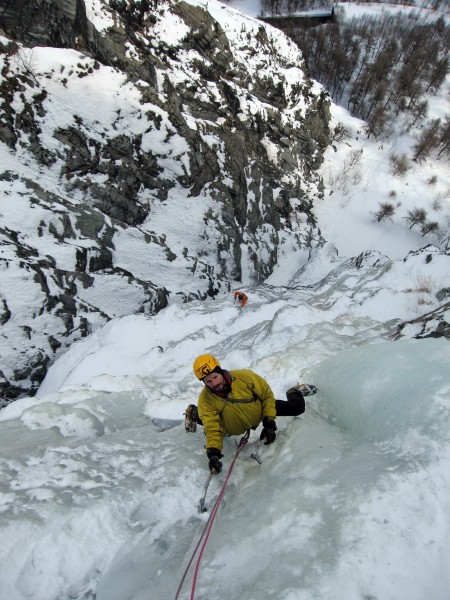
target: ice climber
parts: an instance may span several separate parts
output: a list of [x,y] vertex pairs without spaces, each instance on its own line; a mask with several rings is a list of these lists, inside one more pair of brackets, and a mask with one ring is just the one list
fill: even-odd
[[248,296],[244,293],[240,291],[236,291],[234,294],[234,300],[239,303],[240,307],[242,307],[243,308],[247,302],[248,298]]
[[193,365],[194,374],[205,386],[198,399],[198,407],[192,404],[187,407],[185,414],[187,431],[195,431],[197,423],[203,425],[206,438],[206,452],[209,462],[209,468],[212,473],[220,473],[222,469],[221,457],[222,459],[223,437],[230,435],[240,435],[250,429],[254,429],[262,422],[263,428],[259,437],[265,445],[273,443],[276,437],[276,416],[297,416],[303,413],[305,409],[304,396],[316,393],[317,389],[314,385],[303,384],[290,388],[286,393],[287,401],[275,399],[269,384],[260,376],[248,369],[233,370],[229,371],[222,369],[218,360],[208,353],[197,357]]

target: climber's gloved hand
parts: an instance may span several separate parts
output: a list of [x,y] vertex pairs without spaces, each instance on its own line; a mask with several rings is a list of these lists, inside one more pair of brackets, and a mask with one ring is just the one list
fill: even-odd
[[264,445],[268,445],[274,442],[276,438],[276,433],[277,427],[275,421],[264,416],[262,423],[263,423],[263,428],[260,436],[260,440],[264,442]]
[[218,449],[214,448],[208,448],[206,451],[209,462],[209,469],[212,474],[219,474],[222,470],[222,463],[219,459],[223,457],[223,455]]

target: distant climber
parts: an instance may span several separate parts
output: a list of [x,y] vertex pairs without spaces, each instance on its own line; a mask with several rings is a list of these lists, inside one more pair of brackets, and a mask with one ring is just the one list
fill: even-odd
[[218,360],[213,355],[205,354],[197,357],[193,365],[195,376],[206,385],[199,396],[198,407],[192,404],[187,407],[185,414],[186,431],[195,431],[197,423],[204,427],[206,438],[206,452],[209,462],[209,468],[212,473],[220,473],[222,469],[221,457],[222,459],[223,438],[228,435],[239,435],[250,429],[254,429],[262,422],[263,427],[260,437],[265,445],[273,443],[276,437],[276,416],[296,416],[302,414],[305,410],[304,396],[314,394],[318,391],[315,386],[308,384],[297,385],[286,392],[287,401],[276,400],[269,385],[262,377],[247,369],[229,371],[222,369]]
[[246,294],[240,291],[236,291],[234,294],[234,298],[235,302],[238,302],[241,308],[242,307],[243,308],[247,302],[248,298]]

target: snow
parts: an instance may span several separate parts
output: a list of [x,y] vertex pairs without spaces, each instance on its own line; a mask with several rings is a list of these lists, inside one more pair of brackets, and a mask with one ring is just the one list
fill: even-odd
[[[404,149],[398,147],[398,142],[388,143],[375,143],[365,136],[363,122],[350,116],[346,110],[333,104],[331,108],[331,129],[342,123],[349,133],[349,138],[335,144],[327,149],[321,170],[325,186],[325,200],[315,203],[314,212],[320,223],[321,231],[325,238],[336,246],[344,256],[354,256],[368,249],[378,250],[393,258],[400,259],[412,249],[420,248],[436,239],[436,233],[423,236],[409,228],[405,220],[408,213],[421,205],[426,211],[429,219],[440,222],[442,229],[448,232],[449,190],[448,161],[427,160],[421,166],[410,161],[410,168],[404,177],[394,176],[390,170],[389,157],[393,154],[402,154]],[[374,217],[380,203],[391,202],[395,208],[394,217],[378,223]],[[443,197],[444,208],[442,212],[433,208],[433,199]],[[360,152],[360,160],[352,167],[352,156]],[[433,174],[436,178],[436,186],[430,186],[429,179]],[[439,105],[443,101],[439,97],[435,99]],[[357,186],[354,181],[361,178]],[[349,236],[349,222],[351,226]]]
[[[258,429],[236,463],[200,565],[196,599],[295,600],[323,599],[449,600],[450,437],[448,423],[450,404],[449,345],[447,339],[412,339],[419,331],[414,323],[403,328],[404,338],[392,341],[398,324],[440,306],[435,294],[450,283],[449,257],[440,252],[431,233],[424,237],[403,223],[404,214],[420,200],[429,212],[433,197],[449,188],[447,162],[431,160],[416,166],[400,184],[389,174],[388,159],[392,146],[381,147],[361,134],[364,124],[333,104],[333,123],[344,123],[351,136],[327,151],[323,168],[325,197],[313,207],[326,244],[300,253],[291,240],[280,247],[279,264],[265,285],[242,287],[250,298],[244,310],[234,306],[232,293],[221,293],[214,301],[174,303],[153,317],[127,314],[138,301],[119,278],[84,289],[85,301],[112,306],[117,317],[69,349],[50,369],[36,397],[20,399],[0,410],[0,600],[166,600],[173,597],[210,513],[196,512],[208,472],[201,427],[191,435],[184,432],[183,413],[189,403],[195,403],[201,388],[190,367],[198,353],[213,352],[227,369],[250,367],[266,378],[279,399],[298,381],[315,383],[319,394],[307,398],[307,412],[298,418],[280,418],[276,443],[260,449],[261,467],[250,456],[260,435]],[[56,84],[52,99],[53,128],[72,124],[67,102],[88,92],[92,82],[104,91],[104,106],[92,105],[92,113],[81,114],[90,122],[97,120],[99,135],[119,105],[123,119],[117,121],[118,131],[145,131],[148,123],[137,118],[138,95],[115,69],[103,67],[91,76],[70,79],[66,92]],[[194,199],[176,198],[176,189],[170,202],[156,204],[153,213],[157,229],[172,236],[171,246],[180,250],[200,217]],[[133,268],[144,278],[151,278],[159,246],[155,243],[147,256],[135,255],[140,232],[125,230],[116,238],[114,264]],[[343,168],[352,150],[362,150],[362,182],[347,190],[330,183]],[[34,226],[17,182],[16,198],[2,196],[1,213],[22,224],[23,237]],[[60,65],[80,62],[79,53],[35,48],[36,58],[56,77]],[[391,222],[375,223],[369,215],[394,187],[402,204]],[[206,498],[209,509],[218,495],[235,452],[235,438],[225,441],[224,473],[213,478]],[[18,270],[3,268],[2,280],[17,305],[24,301],[28,288],[18,278]],[[227,29],[239,33],[241,22],[222,4],[189,0],[210,9]],[[109,27],[111,17],[98,2],[90,0],[86,8],[97,28]],[[69,252],[56,252],[45,235],[40,250],[67,267],[73,259]],[[25,166],[4,152],[3,168],[24,172],[31,180],[36,165]],[[170,127],[162,113],[162,128],[145,142],[162,145]],[[183,38],[182,24],[163,29],[176,42]],[[193,574],[191,569],[179,600],[189,599]],[[259,2],[241,1],[231,5],[248,9],[259,11]],[[444,227],[448,214],[448,197],[436,219]],[[183,143],[174,139],[174,154],[184,155]],[[432,172],[439,179],[433,191],[426,182]],[[293,49],[283,37],[286,65]],[[438,97],[435,110],[445,112],[443,98]],[[120,90],[126,90],[127,105],[120,105]],[[54,145],[53,129],[42,133]],[[180,166],[164,158],[174,174]],[[178,233],[169,230],[170,222],[179,222]],[[186,202],[188,218],[178,218]],[[181,267],[175,277],[190,277]],[[2,257],[9,258],[8,247],[1,247]],[[40,211],[33,214],[34,224],[42,218]],[[248,16],[248,27],[259,26]],[[357,254],[372,251],[356,262]],[[258,70],[257,59],[249,67]]]

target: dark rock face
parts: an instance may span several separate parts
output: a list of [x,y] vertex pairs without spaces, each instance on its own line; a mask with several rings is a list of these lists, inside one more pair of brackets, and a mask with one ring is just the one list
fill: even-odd
[[[12,166],[0,171],[0,183],[8,217],[0,225],[0,241],[6,250],[0,254],[0,264],[5,282],[13,289],[19,279],[27,300],[0,291],[1,350],[4,361],[0,382],[3,398],[9,399],[34,392],[57,354],[111,318],[137,312],[155,314],[172,300],[204,299],[230,289],[233,281],[262,282],[272,273],[285,243],[301,248],[321,241],[311,210],[313,199],[321,195],[321,182],[316,172],[328,141],[329,100],[304,74],[301,56],[291,43],[288,52],[277,47],[278,32],[245,18],[232,36],[208,11],[183,1],[112,0],[86,8],[83,0],[4,0],[0,9],[0,33],[11,41],[0,43],[1,76],[0,81],[0,140],[8,147]],[[12,204],[19,196],[27,227],[12,217]],[[42,57],[42,47],[67,50],[63,61],[61,53]],[[184,33],[178,37],[171,33],[171,25]]]
[[108,53],[102,38],[87,19],[86,8],[83,0],[35,0],[31,2],[27,0],[3,0],[0,12],[0,26],[6,37],[18,41],[28,47],[39,46],[46,46],[64,48],[73,48],[79,50],[86,50],[100,59],[105,60]]
[[446,315],[450,308],[450,302],[446,302],[441,306],[439,308],[426,313],[415,319],[401,323],[397,326],[397,330],[394,336],[394,339],[398,339],[404,336],[407,326],[411,326],[414,330],[414,337],[417,339],[422,339],[432,337],[434,338],[443,337],[450,339],[450,324],[446,320]]

